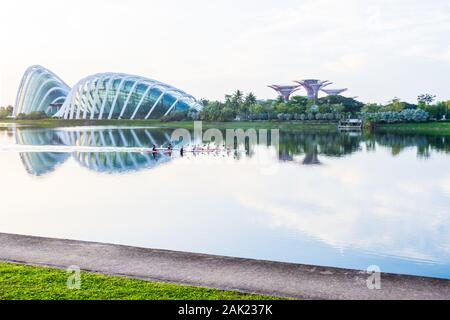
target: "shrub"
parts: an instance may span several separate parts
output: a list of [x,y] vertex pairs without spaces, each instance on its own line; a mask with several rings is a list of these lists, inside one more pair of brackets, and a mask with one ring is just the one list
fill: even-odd
[[161,119],[162,122],[182,121],[188,119],[188,111],[177,111],[165,116],[164,115]]
[[42,111],[38,111],[36,112],[32,112],[28,114],[21,113],[16,116],[17,119],[20,120],[35,120],[46,119],[50,117],[44,112]]
[[14,107],[10,106],[6,106],[8,107],[1,107],[0,110],[0,119],[5,119],[11,116],[12,116]]
[[393,111],[370,113],[362,113],[361,115],[364,120],[376,123],[388,123],[411,122],[426,122],[429,118],[429,113],[421,109],[406,109],[400,112]]

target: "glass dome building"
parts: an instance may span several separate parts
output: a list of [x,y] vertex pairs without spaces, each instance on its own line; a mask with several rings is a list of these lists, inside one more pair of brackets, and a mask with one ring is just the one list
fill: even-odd
[[[71,89],[55,75],[43,67],[35,66],[28,69],[23,78],[19,90],[14,115],[21,113],[29,113],[33,111],[43,111],[55,117],[68,119],[158,119],[175,111],[186,110],[194,110],[199,111],[204,107],[193,96],[170,85],[154,80],[138,76],[120,73],[102,73],[89,76],[81,80]],[[40,74],[48,75],[48,79]]]
[[19,114],[27,114],[34,112],[42,111],[50,115],[54,115],[65,100],[70,90],[69,86],[66,84],[57,76],[52,72],[41,66],[33,66],[28,68],[22,78],[18,91],[16,101],[13,112],[13,116],[17,116]]

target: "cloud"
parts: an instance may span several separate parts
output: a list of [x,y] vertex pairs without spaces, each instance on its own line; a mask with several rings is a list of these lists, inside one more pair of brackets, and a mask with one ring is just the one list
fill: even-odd
[[335,72],[341,72],[352,73],[360,71],[366,66],[367,60],[364,54],[358,53],[348,53],[350,54],[345,54],[335,60],[325,62],[323,65],[323,68]]
[[[450,257],[448,249],[450,245],[450,214],[445,206],[435,205],[447,197],[441,193],[442,187],[450,196],[450,178],[440,182],[436,175],[430,175],[430,171],[419,170],[420,162],[413,163],[407,168],[402,168],[400,163],[383,160],[384,165],[380,166],[380,159],[367,160],[362,159],[348,159],[345,163],[336,161],[317,170],[298,168],[289,175],[284,177],[286,186],[292,182],[295,187],[296,193],[281,194],[274,184],[270,189],[241,195],[239,199],[241,204],[253,212],[258,223],[287,230],[301,237],[307,236],[325,243],[332,247],[340,249],[352,248],[384,256],[389,255],[424,262],[438,263],[448,261]],[[386,172],[395,172],[395,182]],[[415,177],[411,176],[410,172],[416,172]]]
[[[450,13],[449,1],[434,0],[432,5],[425,1],[349,0],[336,1],[332,0],[248,0],[237,5],[233,1],[218,0],[213,2],[205,0],[167,2],[156,0],[150,2],[131,0],[125,5],[119,1],[72,1],[72,5],[53,0],[32,1],[28,0],[0,2],[0,29],[3,51],[4,78],[2,104],[13,103],[22,72],[31,64],[41,64],[56,72],[70,84],[91,73],[109,71],[135,73],[171,83],[197,96],[212,99],[222,99],[225,93],[238,88],[256,93],[260,98],[271,98],[275,93],[265,86],[271,82],[289,82],[297,78],[310,77],[325,78],[336,82],[336,86],[349,87],[352,95],[359,95],[363,101],[385,102],[395,94],[413,102],[423,84],[422,78],[427,78],[428,91],[447,100],[448,89],[442,83],[447,81],[450,68]],[[386,75],[380,69],[389,70],[393,93],[386,89]],[[402,83],[405,73],[414,73],[407,84]],[[436,69],[444,72],[436,74]]]

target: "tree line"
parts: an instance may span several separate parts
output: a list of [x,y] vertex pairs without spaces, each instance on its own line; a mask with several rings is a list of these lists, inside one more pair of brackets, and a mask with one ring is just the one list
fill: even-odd
[[420,121],[450,119],[450,100],[435,102],[435,96],[428,94],[418,95],[417,104],[413,104],[402,101],[398,98],[394,98],[385,104],[363,103],[353,98],[336,95],[332,95],[312,100],[302,96],[293,96],[287,103],[281,97],[274,100],[259,100],[252,92],[245,94],[242,90],[237,90],[233,93],[226,95],[224,101],[202,100],[204,107],[200,113],[185,112],[173,113],[162,120],[169,121],[189,119],[208,121],[259,120],[321,120],[334,121],[345,118],[366,118],[370,115],[372,119],[395,119],[399,121]]

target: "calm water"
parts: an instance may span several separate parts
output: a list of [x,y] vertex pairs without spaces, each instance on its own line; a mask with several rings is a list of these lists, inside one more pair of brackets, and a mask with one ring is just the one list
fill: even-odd
[[382,271],[450,278],[450,137],[437,136],[380,134],[374,135],[324,133],[280,132],[280,150],[264,145],[252,146],[238,152],[213,154],[160,155],[155,157],[149,153],[129,152],[122,148],[167,144],[173,131],[159,129],[94,127],[47,129],[20,128],[0,126],[0,232],[95,241],[174,250],[361,269],[377,264]]

